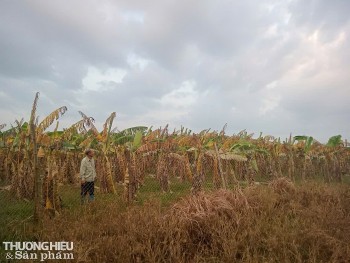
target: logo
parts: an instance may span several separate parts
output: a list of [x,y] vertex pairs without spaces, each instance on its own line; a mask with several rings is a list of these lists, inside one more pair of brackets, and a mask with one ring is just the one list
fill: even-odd
[[38,260],[42,262],[46,260],[58,260],[63,259],[65,260],[74,259],[73,248],[73,242],[67,242],[63,241],[61,242],[3,242],[5,253],[5,258],[8,260]]

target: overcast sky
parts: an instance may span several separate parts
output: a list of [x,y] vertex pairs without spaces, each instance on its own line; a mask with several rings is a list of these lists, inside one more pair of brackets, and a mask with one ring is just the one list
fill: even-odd
[[67,127],[80,119],[79,110],[95,118],[99,128],[113,110],[118,114],[114,124],[120,129],[140,125],[159,127],[168,123],[173,128],[182,125],[196,131],[208,128],[219,130],[228,122],[227,132],[231,134],[245,129],[249,132],[268,134],[284,139],[291,132],[295,135],[311,135],[324,142],[332,135],[340,134],[350,140],[350,0],[192,0],[149,0],[145,1],[125,0],[74,0],[70,1],[52,0],[32,0],[24,1],[0,0],[0,123],[12,124],[23,117],[28,121],[35,92],[40,91],[38,113],[41,118],[60,106],[68,106],[68,112],[62,117],[61,128]]

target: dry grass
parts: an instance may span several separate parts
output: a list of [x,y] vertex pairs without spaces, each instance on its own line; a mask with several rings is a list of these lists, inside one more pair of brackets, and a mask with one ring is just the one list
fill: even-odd
[[350,256],[350,188],[344,185],[331,185],[308,183],[302,186],[296,186],[292,183],[283,179],[279,179],[268,186],[252,186],[242,190],[226,191],[222,190],[186,197],[164,210],[158,201],[147,202],[142,206],[133,206],[126,208],[119,204],[112,203],[104,204],[97,202],[92,205],[71,211],[65,211],[61,216],[46,222],[42,239],[51,241],[60,240],[74,241],[76,262],[349,262]]

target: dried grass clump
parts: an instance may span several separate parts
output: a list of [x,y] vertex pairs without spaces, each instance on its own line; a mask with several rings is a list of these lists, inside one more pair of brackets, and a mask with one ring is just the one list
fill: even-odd
[[280,194],[287,193],[292,194],[296,192],[296,189],[294,183],[289,180],[288,178],[284,177],[280,177],[270,182],[269,185],[276,193]]
[[190,218],[192,220],[207,218],[211,216],[217,214],[222,215],[231,219],[233,214],[234,215],[250,208],[246,197],[242,191],[237,191],[219,190],[209,194],[201,192],[196,196],[190,196],[173,205],[168,216],[171,217],[175,217],[180,220],[186,220]]

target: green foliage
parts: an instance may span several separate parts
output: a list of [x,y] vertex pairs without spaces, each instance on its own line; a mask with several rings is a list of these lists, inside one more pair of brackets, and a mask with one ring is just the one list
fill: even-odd
[[121,135],[120,134],[113,136],[114,138],[114,143],[118,145],[122,145],[128,142],[132,142],[134,138],[134,135]]
[[233,153],[248,155],[256,153],[268,154],[268,152],[266,149],[262,148],[250,141],[242,140],[241,140],[237,143],[233,144],[229,150],[231,152],[235,152]]
[[139,132],[140,130],[143,135],[148,129],[147,127],[143,126],[134,126],[136,127],[131,127],[123,130],[116,134],[125,135],[123,136],[130,135],[134,135],[138,132]]
[[342,137],[341,135],[338,135],[330,137],[326,145],[326,146],[330,147],[334,147],[341,146],[343,142],[342,141]]
[[303,141],[304,143],[304,151],[307,152],[311,149],[311,147],[314,142],[314,138],[311,136],[307,136],[303,135],[301,136],[299,135],[294,137],[294,141]]
[[136,131],[133,142],[133,146],[134,148],[138,148],[141,144],[142,143],[142,139],[143,135],[141,130],[137,131]]

